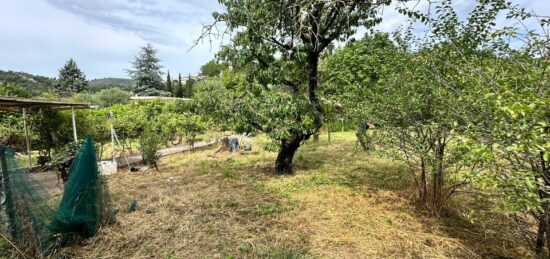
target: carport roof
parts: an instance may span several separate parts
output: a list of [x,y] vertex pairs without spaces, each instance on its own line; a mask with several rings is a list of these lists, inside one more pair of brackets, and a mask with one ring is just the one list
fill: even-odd
[[8,97],[0,97],[0,111],[21,112],[23,108],[48,108],[60,110],[71,109],[71,108],[78,109],[89,109],[91,108],[90,104],[86,103],[72,102],[67,101],[49,100],[32,99],[28,98]]

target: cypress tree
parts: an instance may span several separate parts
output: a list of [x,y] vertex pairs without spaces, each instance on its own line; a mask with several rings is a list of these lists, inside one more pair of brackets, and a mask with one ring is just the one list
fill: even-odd
[[178,84],[176,86],[175,93],[175,97],[179,97],[179,98],[183,97],[183,87],[181,78],[181,74],[179,74],[178,79]]
[[166,91],[172,96],[173,95],[172,82],[169,71],[167,72],[167,76],[165,90]]

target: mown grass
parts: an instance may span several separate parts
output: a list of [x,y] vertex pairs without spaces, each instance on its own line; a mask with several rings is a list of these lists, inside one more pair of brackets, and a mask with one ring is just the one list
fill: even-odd
[[[114,203],[119,210],[116,224],[101,229],[97,236],[82,245],[64,249],[62,253],[77,258],[330,258],[443,258],[524,257],[530,255],[527,248],[503,225],[508,219],[504,216],[488,219],[481,225],[464,219],[460,211],[446,218],[432,216],[415,207],[411,182],[404,164],[394,161],[370,156],[357,150],[353,133],[333,133],[330,144],[324,137],[319,143],[307,143],[298,152],[294,163],[296,174],[283,176],[275,174],[272,168],[276,153],[263,151],[262,146],[269,143],[264,136],[256,137],[253,151],[245,154],[216,152],[216,148],[166,157],[161,160],[159,171],[150,170],[138,173],[125,172],[109,177],[109,184]],[[127,212],[126,207],[133,198],[137,199],[139,208],[134,212]],[[467,201],[460,208],[465,212],[474,201]]]

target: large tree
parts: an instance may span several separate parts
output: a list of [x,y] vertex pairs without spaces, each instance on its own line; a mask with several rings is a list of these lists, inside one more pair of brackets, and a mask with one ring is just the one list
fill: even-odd
[[74,93],[82,92],[87,89],[88,84],[85,75],[77,66],[76,62],[71,58],[65,64],[59,71],[59,75],[55,86],[56,90],[60,95],[64,96],[68,96]]
[[360,26],[371,27],[380,22],[379,12],[381,6],[389,4],[389,0],[379,1],[307,0],[303,1],[287,0],[219,0],[227,8],[223,14],[214,13],[215,24],[205,27],[203,38],[216,33],[217,23],[224,23],[228,32],[232,35],[231,43],[223,48],[219,56],[225,63],[230,64],[236,73],[244,76],[243,80],[228,85],[238,98],[234,98],[235,114],[247,125],[268,134],[280,147],[276,162],[276,171],[280,173],[292,173],[292,158],[302,142],[308,139],[323,126],[323,111],[321,102],[318,96],[318,66],[321,53],[334,41],[345,40],[355,33],[355,29]]
[[160,96],[170,95],[163,89],[164,87],[161,76],[163,74],[161,70],[160,60],[157,56],[157,50],[150,44],[148,44],[141,48],[141,52],[135,57],[135,61],[132,61],[133,69],[128,70],[128,74],[134,79],[136,83],[134,92],[139,95]]

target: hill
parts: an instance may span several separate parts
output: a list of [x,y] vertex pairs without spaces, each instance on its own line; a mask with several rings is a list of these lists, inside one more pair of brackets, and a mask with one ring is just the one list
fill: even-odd
[[5,71],[0,70],[0,85],[6,83],[11,83],[25,88],[33,95],[37,95],[42,92],[47,91],[53,88],[56,79],[42,76],[34,75],[27,73],[23,72]]
[[[30,74],[25,72],[6,71],[0,70],[0,84],[9,83],[25,88],[34,96],[46,91],[53,89],[55,84],[55,78],[51,78],[43,76]],[[89,80],[89,92],[97,92],[103,89],[117,87],[128,91],[132,91],[134,86],[134,81],[130,79],[118,78],[102,78],[96,79]]]
[[91,92],[95,92],[108,88],[117,87],[121,89],[129,91],[133,91],[134,85],[135,84],[134,80],[121,78],[102,78],[100,79],[94,79],[89,81],[89,89]]

